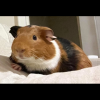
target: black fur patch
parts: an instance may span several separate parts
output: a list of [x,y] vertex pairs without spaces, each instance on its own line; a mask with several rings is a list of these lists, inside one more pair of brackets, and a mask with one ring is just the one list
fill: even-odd
[[18,26],[13,26],[12,28],[11,26],[9,33],[11,33],[14,38],[17,36],[17,30],[22,27]]
[[68,57],[68,61],[66,61],[66,60],[62,58],[62,62],[61,65],[65,70],[66,66],[68,71],[75,70],[77,65],[79,61],[79,59],[77,55],[79,54],[79,51],[75,50],[74,46],[71,44],[71,40],[70,42],[69,40],[58,37],[57,39],[59,40],[63,47],[63,48],[66,52]]

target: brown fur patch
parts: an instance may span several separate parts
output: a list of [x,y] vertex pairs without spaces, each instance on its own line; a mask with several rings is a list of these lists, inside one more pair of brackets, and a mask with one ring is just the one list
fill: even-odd
[[77,69],[87,68],[88,67],[92,67],[92,63],[91,62],[88,58],[87,56],[81,48],[74,43],[71,44],[74,46],[75,50],[78,50],[80,52],[78,56],[77,54],[78,60],[79,58],[79,63],[77,65]]

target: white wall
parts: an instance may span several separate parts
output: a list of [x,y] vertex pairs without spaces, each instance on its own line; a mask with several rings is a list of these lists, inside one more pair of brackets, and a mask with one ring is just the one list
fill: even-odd
[[30,24],[29,19],[29,17],[27,16],[0,16],[0,22],[1,24],[5,24],[11,26],[17,25],[22,26],[29,25]]
[[96,16],[94,17],[96,29],[97,40],[98,44],[99,58],[100,56],[100,16]]
[[30,25],[29,16],[14,16],[15,21],[15,25],[22,26]]
[[15,20],[14,16],[0,16],[0,23],[12,26],[15,25]]
[[82,43],[82,47],[84,51],[87,55],[99,55],[98,47],[96,33],[95,24],[94,20],[94,16],[79,16],[80,26],[81,35]]

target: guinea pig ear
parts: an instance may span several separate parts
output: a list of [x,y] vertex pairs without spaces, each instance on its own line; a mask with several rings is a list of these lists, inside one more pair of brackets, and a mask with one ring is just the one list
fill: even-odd
[[44,34],[44,39],[45,37],[47,41],[48,40],[50,43],[53,39],[54,40],[58,37],[54,36],[54,34],[53,30],[47,27],[42,27],[42,30]]
[[54,36],[54,34],[52,30],[47,30],[46,33],[46,38],[50,43],[53,39],[54,40],[58,37]]
[[10,29],[9,33],[11,33],[14,38],[17,36],[17,32],[19,28],[22,28],[19,26],[12,26]]

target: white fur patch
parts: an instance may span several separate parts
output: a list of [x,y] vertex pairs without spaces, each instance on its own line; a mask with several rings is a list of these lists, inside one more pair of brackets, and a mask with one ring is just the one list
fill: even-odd
[[53,41],[51,41],[53,44],[55,48],[56,52],[55,56],[53,56],[55,57],[49,60],[45,60],[41,58],[37,59],[36,59],[33,57],[28,58],[24,59],[19,59],[18,63],[19,62],[24,64],[25,65],[26,65],[27,70],[31,71],[35,71],[35,70],[39,71],[49,69],[54,69],[57,65],[60,59],[60,50],[58,45],[54,39]]

